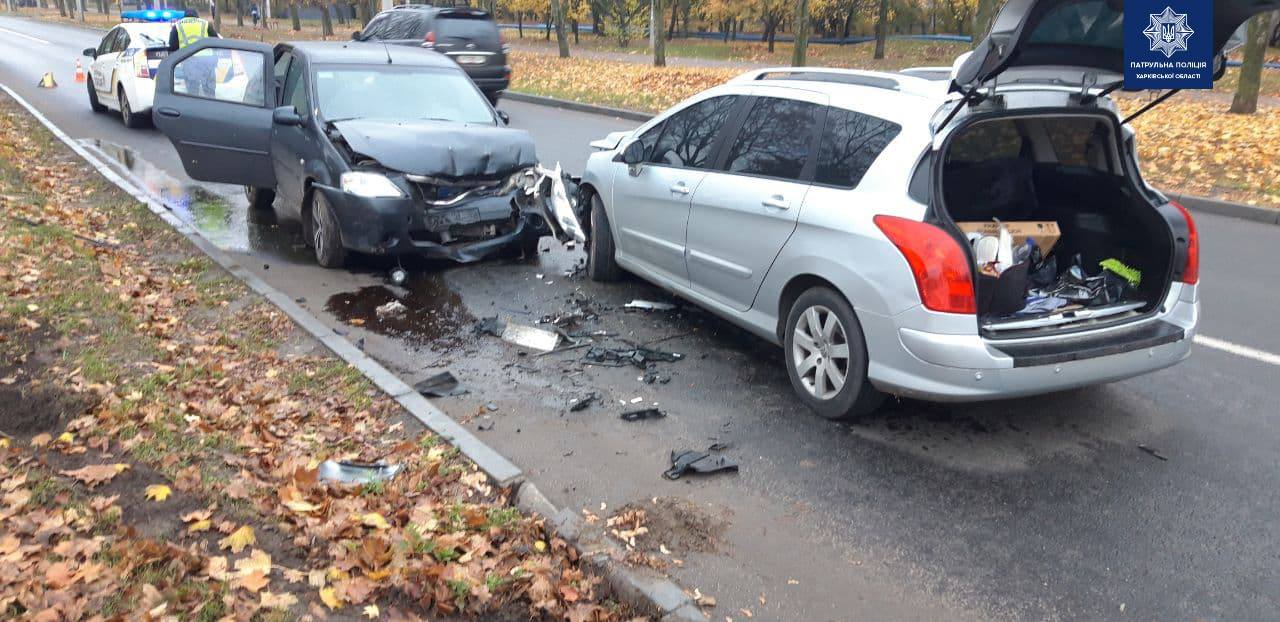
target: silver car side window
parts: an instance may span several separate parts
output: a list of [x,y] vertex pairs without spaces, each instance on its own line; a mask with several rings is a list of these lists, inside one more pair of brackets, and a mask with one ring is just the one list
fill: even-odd
[[664,125],[661,133],[650,154],[649,161],[655,164],[686,168],[707,168],[711,167],[717,138],[737,100],[737,96],[731,95],[711,98],[692,105],[671,116]]

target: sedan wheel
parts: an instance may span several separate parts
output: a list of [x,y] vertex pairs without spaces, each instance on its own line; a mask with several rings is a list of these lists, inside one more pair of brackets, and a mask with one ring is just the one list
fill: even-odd
[[840,392],[846,381],[849,369],[849,346],[843,325],[831,310],[821,305],[816,305],[807,308],[802,314],[794,331],[792,360],[803,385],[810,395],[822,400],[830,399]]
[[784,342],[789,378],[799,398],[819,415],[831,419],[844,419],[873,412],[886,397],[867,381],[868,359],[863,334],[852,307],[839,293],[827,287],[813,287],[800,295],[790,309],[785,326]]
[[312,226],[312,243],[317,261],[322,267],[331,268],[340,268],[344,265],[346,257],[346,250],[342,243],[336,216],[328,201],[321,192],[315,191],[313,195],[311,212]]

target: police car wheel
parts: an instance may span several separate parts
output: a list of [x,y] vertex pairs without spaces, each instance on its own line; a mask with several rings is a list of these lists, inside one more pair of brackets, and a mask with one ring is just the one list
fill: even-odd
[[107,110],[106,106],[100,103],[98,99],[96,90],[91,81],[87,81],[87,86],[89,102],[91,108],[93,112],[98,113],[104,112]]
[[145,115],[133,113],[127,96],[122,90],[119,97],[121,118],[125,126],[132,129],[144,127],[146,119]]

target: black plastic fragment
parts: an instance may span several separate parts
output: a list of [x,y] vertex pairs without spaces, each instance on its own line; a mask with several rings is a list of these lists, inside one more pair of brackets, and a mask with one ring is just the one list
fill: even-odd
[[468,389],[464,387],[450,371],[445,371],[427,378],[413,386],[416,391],[426,397],[447,397],[456,396],[468,393]]
[[628,422],[632,422],[651,419],[665,418],[666,414],[662,411],[656,408],[647,408],[639,410],[625,412],[620,415],[620,418]]
[[1144,444],[1140,444],[1136,447],[1142,451],[1162,461],[1168,461],[1168,458],[1160,453],[1159,451]]
[[582,396],[573,398],[569,401],[569,409],[571,412],[575,412],[583,410],[599,399],[598,393],[591,392]]
[[689,472],[700,474],[708,474],[723,471],[738,472],[738,465],[724,456],[712,457],[709,453],[692,450],[671,451],[671,467],[663,473],[664,478],[675,480]]

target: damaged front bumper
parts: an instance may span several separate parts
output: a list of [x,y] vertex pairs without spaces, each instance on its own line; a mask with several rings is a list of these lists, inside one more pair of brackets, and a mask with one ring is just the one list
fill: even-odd
[[553,235],[562,241],[585,240],[558,166],[554,170],[535,167],[521,173],[529,178],[525,184],[505,186],[498,190],[478,188],[442,200],[438,195],[427,198],[425,188],[433,188],[433,181],[406,175],[391,177],[404,193],[402,197],[374,198],[357,195],[332,186],[315,184],[315,190],[324,194],[335,213],[344,247],[359,252],[378,255],[411,254],[465,263],[477,261],[518,243],[527,236]]

